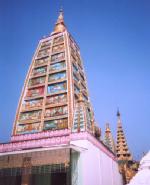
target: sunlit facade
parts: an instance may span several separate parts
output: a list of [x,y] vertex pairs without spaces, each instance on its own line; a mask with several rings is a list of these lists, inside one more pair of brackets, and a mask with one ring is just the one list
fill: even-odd
[[24,85],[19,102],[13,128],[11,140],[10,143],[0,144],[0,184],[7,185],[70,185],[122,185],[122,179],[118,169],[118,165],[114,153],[106,147],[100,140],[100,128],[96,125],[93,112],[89,98],[86,79],[79,48],[71,35],[67,30],[65,25],[62,11],[61,10],[58,19],[55,25],[54,30],[50,35],[41,39],[33,57]]

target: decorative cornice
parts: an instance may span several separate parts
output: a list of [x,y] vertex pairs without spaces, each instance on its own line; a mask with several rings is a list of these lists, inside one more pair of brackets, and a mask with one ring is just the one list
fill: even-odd
[[34,140],[46,138],[59,137],[65,136],[70,134],[71,133],[69,129],[65,129],[63,130],[49,131],[45,131],[37,133],[32,134],[16,135],[11,137],[11,142],[17,142],[21,141]]
[[70,136],[63,136],[59,137],[55,137],[43,139],[33,140],[24,141],[9,143],[5,144],[1,144],[0,147],[0,153],[9,152],[11,152],[19,150],[23,150],[37,148],[50,147],[58,145],[58,146],[60,145],[69,144],[70,140]]
[[[10,143],[2,144],[0,144],[0,151],[1,155],[3,155],[2,153],[8,152],[12,152],[17,151],[30,149],[31,150],[37,148],[44,148],[56,146],[66,145],[70,144],[71,141],[80,140],[87,140],[90,142],[114,160],[116,160],[116,158],[101,142],[97,140],[94,136],[87,132],[73,133],[66,129],[67,130],[55,131],[49,131],[35,134],[31,134],[19,136],[13,136]],[[43,139],[42,137],[43,135]]]

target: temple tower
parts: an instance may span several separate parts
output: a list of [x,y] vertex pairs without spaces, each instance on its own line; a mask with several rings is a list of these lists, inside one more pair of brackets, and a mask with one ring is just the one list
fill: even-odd
[[137,172],[138,162],[134,160],[133,159],[128,147],[124,132],[122,126],[121,116],[119,110],[117,112],[117,119],[118,117],[117,126],[117,139],[116,150],[118,161],[120,172],[122,173],[124,184],[130,183],[129,182],[136,173]]
[[119,162],[128,161],[132,161],[132,157],[130,152],[129,151],[125,136],[123,129],[121,120],[121,116],[119,110],[117,112],[117,120],[118,118],[117,123],[117,142],[116,147],[117,157]]
[[110,123],[106,123],[106,127],[105,134],[103,142],[114,154],[116,152],[115,148],[115,144],[111,131],[109,124]]
[[86,78],[83,66],[79,48],[73,38],[67,30],[64,21],[63,12],[61,9],[53,32],[40,40],[32,60],[23,88],[18,106],[10,143],[0,143],[0,184],[10,185],[63,185],[92,185],[122,185],[122,177],[119,172],[116,156],[104,145],[100,139],[100,128],[96,125],[88,93]]
[[89,100],[86,78],[84,71],[81,57],[79,48],[73,38],[67,30],[64,21],[63,12],[61,9],[59,15],[55,25],[54,30],[49,36],[40,40],[32,61],[25,81],[24,86],[19,103],[18,107],[15,121],[12,134],[13,136],[17,135],[35,133],[42,132],[47,130],[51,130],[72,129],[73,120],[74,114],[74,110],[80,103],[78,102],[80,93],[83,99],[86,109],[85,109],[88,121],[87,127],[89,132],[94,133],[94,119],[93,114]]

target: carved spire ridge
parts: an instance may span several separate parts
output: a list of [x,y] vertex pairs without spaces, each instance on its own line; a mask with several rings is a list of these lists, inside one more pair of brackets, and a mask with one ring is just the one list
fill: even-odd
[[81,92],[80,90],[78,100],[77,99],[74,111],[74,117],[73,121],[72,132],[89,131],[87,132],[93,133],[93,116],[92,111],[87,103],[84,99],[82,94],[82,90]]
[[109,124],[110,123],[106,123],[106,127],[104,139],[103,141],[106,146],[114,153],[115,153],[115,144],[111,131]]

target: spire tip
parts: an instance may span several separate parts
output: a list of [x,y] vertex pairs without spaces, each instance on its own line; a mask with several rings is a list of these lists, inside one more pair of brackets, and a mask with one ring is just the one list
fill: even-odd
[[110,132],[111,130],[110,131],[110,127],[109,123],[106,123],[106,132]]
[[63,6],[61,5],[60,7],[60,11],[58,12],[63,13]]
[[55,23],[54,33],[57,33],[65,31],[66,28],[64,22],[63,10],[62,7],[60,9],[58,18],[56,24]]
[[120,117],[120,112],[118,107],[117,110],[117,116]]

